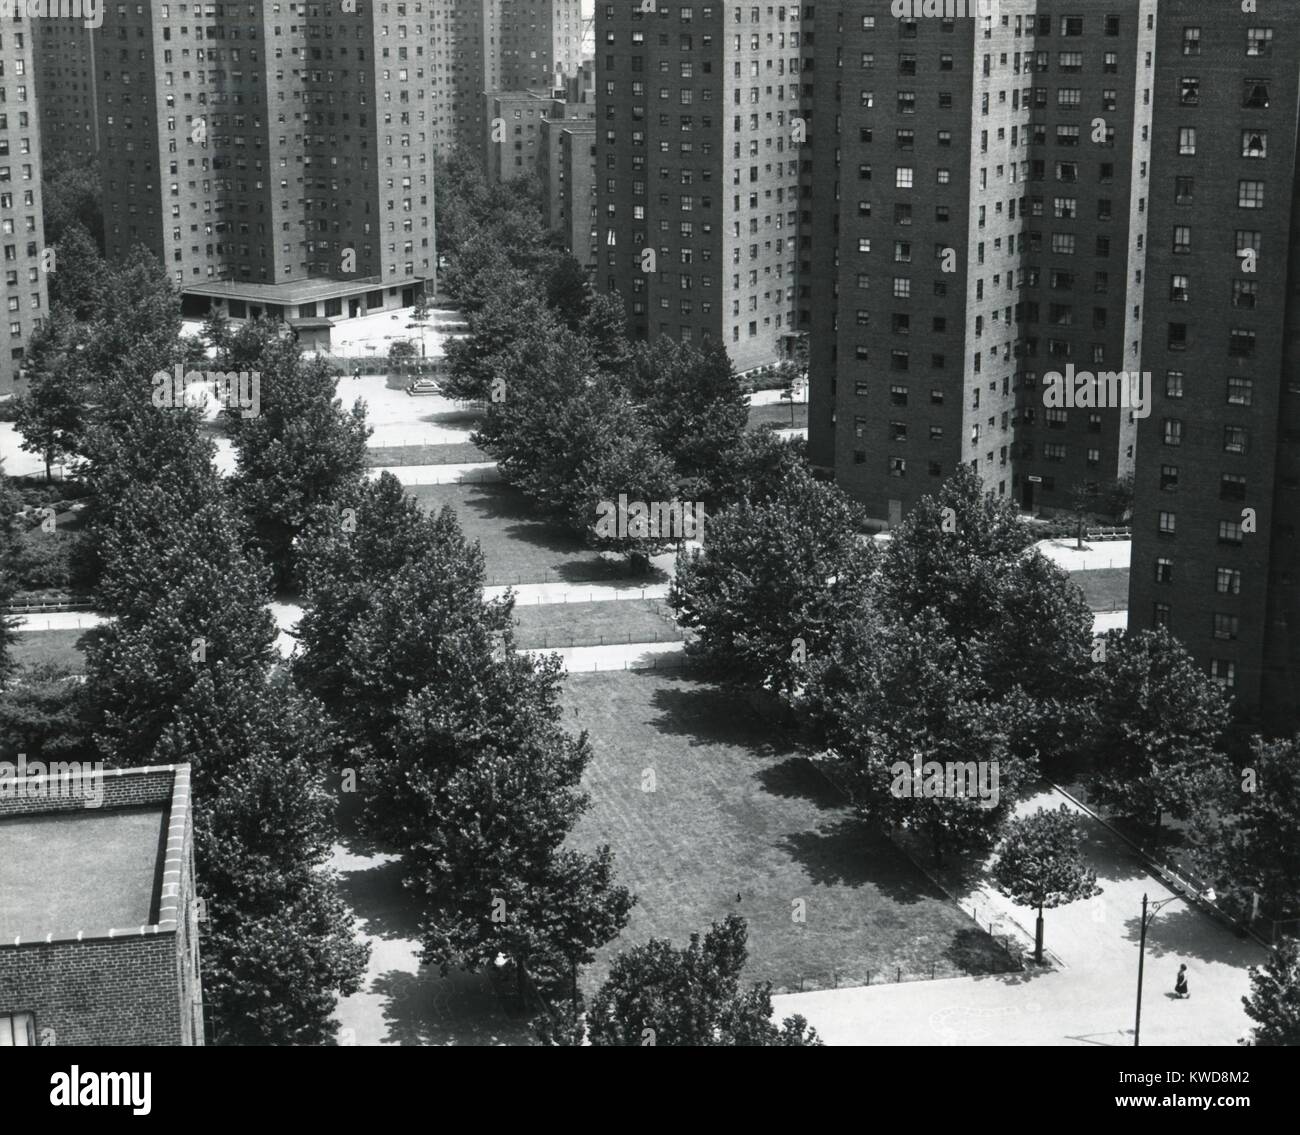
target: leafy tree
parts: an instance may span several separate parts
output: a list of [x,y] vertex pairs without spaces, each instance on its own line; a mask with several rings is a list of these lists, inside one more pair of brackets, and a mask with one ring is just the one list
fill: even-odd
[[[18,588],[18,582],[10,567],[14,544],[19,503],[16,495],[9,489],[7,479],[3,473],[3,461],[0,459],[0,612],[4,610],[13,600]],[[16,666],[11,653],[17,630],[16,621],[0,613],[0,689],[4,688],[6,682]]]
[[1057,811],[1041,809],[1031,816],[1014,819],[1009,824],[992,867],[992,877],[997,886],[1018,905],[1037,908],[1035,962],[1043,962],[1043,910],[1090,898],[1100,893],[1094,870],[1086,865],[1081,848],[1081,835],[1076,817],[1062,804]]
[[1251,967],[1251,996],[1241,998],[1247,1015],[1258,1024],[1253,1034],[1255,1043],[1261,1046],[1300,1046],[1300,942],[1288,940],[1275,948],[1267,963],[1261,967]]
[[48,273],[51,309],[64,311],[80,321],[93,319],[110,300],[108,281],[110,272],[95,238],[79,222],[73,222],[55,238],[46,228],[47,243],[54,248],[55,254],[52,271]]
[[[235,337],[235,327],[223,307],[213,305],[203,322],[199,336],[209,348],[214,351],[217,368],[221,370],[238,369],[230,366],[228,355]],[[255,326],[262,321],[245,321],[244,327]],[[259,351],[252,356],[257,358]]]
[[681,554],[668,599],[680,623],[698,634],[686,650],[724,680],[750,686],[768,685],[775,692],[789,694],[802,682],[805,660],[828,648],[833,631],[845,617],[863,603],[872,559],[871,550],[857,534],[858,508],[833,486],[818,482],[800,468],[758,504],[742,501],[709,518],[704,550]]
[[50,662],[18,671],[0,695],[0,754],[11,761],[19,753],[25,753],[30,760],[93,761],[98,758],[91,736],[91,724],[86,715],[82,678],[66,668]]
[[1224,792],[1194,811],[1192,831],[1198,865],[1213,880],[1221,904],[1244,919],[1253,915],[1255,895],[1274,919],[1287,919],[1300,913],[1300,736],[1287,740],[1271,741],[1255,737],[1249,762],[1235,782],[1227,781]]
[[731,449],[722,454],[716,484],[710,487],[709,500],[716,509],[745,500],[755,504],[775,495],[784,484],[793,478],[811,475],[805,457],[806,444],[800,439],[784,439],[769,430],[745,431]]
[[1219,686],[1200,670],[1185,648],[1163,628],[1131,632],[1109,631],[1103,638],[1104,656],[1093,669],[1088,688],[1090,715],[1083,744],[1097,770],[1091,784],[1099,801],[1119,812],[1158,827],[1164,812],[1186,820],[1204,800],[1217,796],[1227,766],[1216,748],[1229,720],[1228,704]]
[[71,229],[80,228],[91,236],[98,250],[103,248],[105,232],[101,181],[98,161],[87,162],[83,156],[66,150],[55,150],[42,156],[42,198],[44,231],[47,244],[59,245]]
[[408,359],[418,357],[419,353],[417,346],[412,340],[406,339],[394,341],[389,352],[390,359]]
[[590,312],[591,290],[586,272],[572,255],[567,253],[556,260],[546,279],[546,301],[564,325],[571,331],[578,332],[582,327]]
[[15,426],[23,438],[21,446],[25,451],[39,454],[44,462],[47,483],[52,479],[52,465],[76,453],[83,432],[86,414],[85,391],[71,356],[75,348],[73,331],[68,315],[57,313],[33,336],[29,346],[26,364],[29,379],[27,392],[15,399]]
[[536,293],[521,284],[497,292],[468,317],[469,334],[449,341],[446,350],[448,376],[443,386],[448,397],[470,401],[487,401],[492,398],[494,389],[508,401],[518,395],[523,386],[531,380],[534,370],[553,354],[553,342],[560,332],[560,321]]
[[260,413],[252,417],[230,416],[237,452],[237,469],[230,486],[248,524],[254,545],[270,565],[276,587],[286,587],[297,580],[295,542],[317,513],[335,512],[356,490],[366,467],[366,441],[369,434],[362,401],[346,412],[335,395],[336,375],[325,360],[304,360],[299,346],[290,339],[279,338],[266,343],[255,365],[260,378]]
[[844,621],[827,651],[811,664],[805,703],[816,736],[827,748],[832,767],[860,814],[878,823],[915,831],[927,838],[937,859],[986,852],[1038,767],[1034,758],[1018,755],[1012,745],[1016,707],[991,696],[954,641],[946,637],[932,612],[907,623],[883,621],[869,608]]
[[155,757],[166,762],[190,761],[194,770],[195,867],[207,916],[202,926],[205,1000],[214,1015],[219,1044],[326,1044],[338,1030],[332,1018],[337,996],[357,992],[370,950],[356,939],[354,921],[325,866],[332,840],[331,801],[322,784],[319,753],[331,745],[318,714],[281,683],[268,681],[265,673],[252,668],[237,676],[204,673],[159,742]]
[[671,460],[680,479],[683,496],[700,495],[719,480],[724,455],[736,445],[746,429],[748,406],[744,390],[724,347],[710,339],[700,346],[661,336],[653,342],[634,347],[631,392],[654,442]]
[[674,949],[669,941],[658,938],[623,952],[613,961],[609,977],[592,1000],[587,1021],[592,1046],[821,1046],[821,1041],[801,1016],[787,1018],[779,1028],[771,1022],[770,983],[742,992],[739,979],[747,957],[745,920],[731,914],[720,924],[715,922],[702,939],[694,933],[685,949]]

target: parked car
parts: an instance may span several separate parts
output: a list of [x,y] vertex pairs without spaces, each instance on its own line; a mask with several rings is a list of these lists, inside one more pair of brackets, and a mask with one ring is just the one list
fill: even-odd
[[428,395],[436,395],[439,391],[439,386],[435,379],[427,377],[418,377],[411,380],[406,387],[406,393],[413,396]]

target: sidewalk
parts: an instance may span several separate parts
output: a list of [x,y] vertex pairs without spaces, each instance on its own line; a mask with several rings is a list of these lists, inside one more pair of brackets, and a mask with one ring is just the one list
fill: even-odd
[[499,482],[503,479],[495,462],[477,462],[473,463],[371,467],[366,470],[367,477],[376,478],[385,472],[391,473],[402,484],[407,486]]
[[1099,541],[1091,544],[1085,540],[1084,551],[1076,549],[1076,541],[1073,537],[1040,541],[1033,547],[1067,572],[1104,569],[1129,569],[1131,560],[1132,540]]
[[[802,1013],[830,1045],[901,1045],[1132,1046],[1142,893],[1154,902],[1177,897],[1146,870],[1135,852],[1097,820],[1084,819],[1085,853],[1096,870],[1102,893],[1096,898],[1045,912],[1045,943],[1068,968],[1000,975],[833,990],[774,997],[775,1016]],[[1249,991],[1247,967],[1263,962],[1266,952],[1250,940],[1243,940],[1179,898],[1155,916],[1148,930],[1142,1024],[1143,1046],[1233,1045],[1250,1025],[1240,999]],[[1188,964],[1192,996],[1184,1002],[1171,998],[1174,975],[1182,962]],[[1020,805],[1018,814],[1066,802],[1058,793],[1045,791]],[[1017,919],[1032,930],[1034,912],[1017,908]],[[1011,906],[1004,896],[993,900]]]

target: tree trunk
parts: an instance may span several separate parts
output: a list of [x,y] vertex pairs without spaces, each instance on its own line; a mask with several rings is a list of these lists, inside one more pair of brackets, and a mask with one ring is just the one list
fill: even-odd
[[1042,902],[1039,902],[1035,931],[1035,962],[1042,965],[1043,959],[1044,937],[1044,926],[1043,907]]

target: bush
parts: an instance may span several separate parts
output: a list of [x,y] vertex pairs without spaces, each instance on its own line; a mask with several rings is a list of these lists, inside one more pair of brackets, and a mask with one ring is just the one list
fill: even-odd
[[17,579],[20,591],[63,590],[69,587],[72,577],[70,562],[72,550],[78,539],[73,535],[60,532],[44,533],[38,528],[19,537],[15,542],[10,558],[10,569]]

